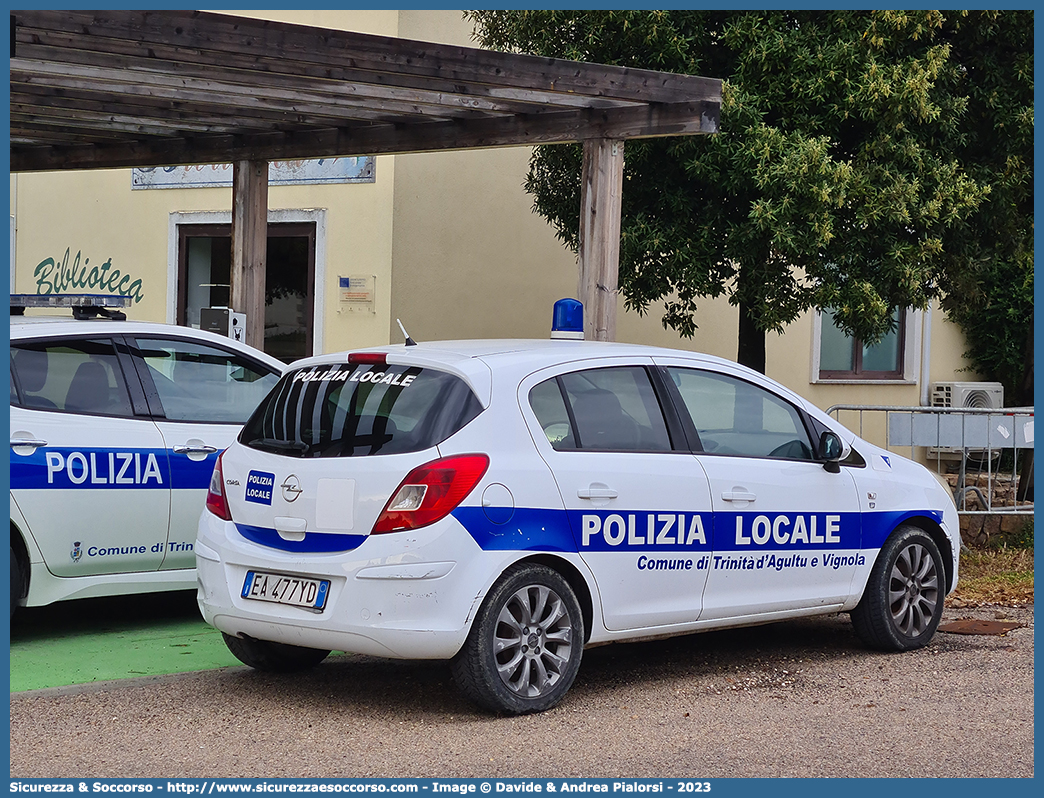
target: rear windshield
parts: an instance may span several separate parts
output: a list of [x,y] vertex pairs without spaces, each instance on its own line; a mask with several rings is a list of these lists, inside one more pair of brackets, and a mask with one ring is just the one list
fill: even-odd
[[413,452],[427,449],[445,440],[475,418],[483,407],[466,383],[454,375],[428,368],[400,366],[332,364],[288,371],[246,424],[238,440],[248,447],[295,457],[346,457]]

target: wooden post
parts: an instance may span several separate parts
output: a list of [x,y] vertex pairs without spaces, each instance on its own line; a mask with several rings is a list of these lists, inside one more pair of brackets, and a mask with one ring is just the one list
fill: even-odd
[[600,139],[584,141],[582,174],[578,297],[583,304],[585,340],[615,341],[618,281],[624,151],[623,141]]
[[230,294],[232,310],[246,314],[246,329],[245,342],[258,349],[264,349],[264,328],[268,207],[268,177],[269,167],[267,161],[236,161],[233,165],[233,210],[232,214]]

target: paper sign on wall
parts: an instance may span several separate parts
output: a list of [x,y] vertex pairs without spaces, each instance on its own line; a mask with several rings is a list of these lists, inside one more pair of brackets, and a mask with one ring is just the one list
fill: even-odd
[[339,276],[340,301],[344,309],[351,311],[364,311],[375,312],[375,275],[355,275],[351,276]]

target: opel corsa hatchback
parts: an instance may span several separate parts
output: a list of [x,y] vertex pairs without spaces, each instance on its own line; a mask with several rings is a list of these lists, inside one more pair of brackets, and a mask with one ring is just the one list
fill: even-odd
[[927,469],[863,441],[780,384],[728,361],[689,352],[609,343],[558,341],[467,341],[384,347],[299,361],[290,368],[217,463],[196,541],[200,608],[240,661],[263,670],[292,671],[318,664],[332,649],[392,658],[450,659],[456,683],[474,702],[495,712],[522,713],[552,708],[570,688],[586,645],[762,623],[825,613],[850,612],[857,633],[872,647],[900,651],[922,647],[932,638],[958,574],[958,519],[952,499]]

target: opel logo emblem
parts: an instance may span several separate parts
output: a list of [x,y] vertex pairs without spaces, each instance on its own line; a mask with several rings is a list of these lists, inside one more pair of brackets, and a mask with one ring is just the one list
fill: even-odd
[[302,491],[298,477],[295,475],[289,475],[280,486],[282,491],[282,497],[286,502],[291,503],[295,501],[300,495]]

